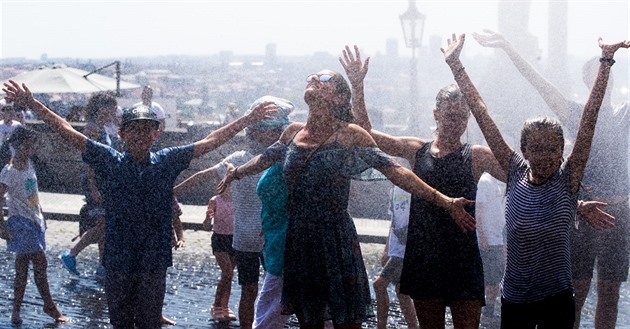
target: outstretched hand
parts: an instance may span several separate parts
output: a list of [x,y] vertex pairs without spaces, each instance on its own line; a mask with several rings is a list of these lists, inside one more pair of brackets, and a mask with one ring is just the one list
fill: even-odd
[[580,203],[577,212],[589,225],[595,229],[600,230],[608,229],[614,227],[616,218],[602,210],[601,207],[604,207],[608,205],[607,203],[595,201],[585,201]]
[[483,34],[474,32],[473,37],[480,45],[484,47],[497,48],[504,48],[508,46],[509,42],[503,35],[497,32],[488,29],[484,29]]
[[468,200],[464,198],[454,198],[451,206],[449,210],[450,215],[463,232],[474,231],[476,230],[476,222],[475,218],[468,213],[465,208],[467,206],[473,205],[475,201]]
[[278,113],[278,106],[274,102],[270,101],[266,101],[259,104],[253,108],[249,115],[250,117],[255,118],[256,122],[267,119],[273,119],[272,113]]
[[6,93],[5,99],[9,102],[13,102],[22,106],[33,109],[35,107],[34,104],[36,102],[31,92],[25,84],[20,85],[16,82],[10,79],[9,82],[4,84],[4,88],[1,89]]
[[361,60],[360,52],[357,45],[354,46],[354,55],[348,46],[346,45],[343,51],[343,59],[340,55],[339,60],[344,69],[349,80],[352,85],[356,85],[362,83],[368,71],[369,57],[363,63]]
[[222,193],[229,187],[231,183],[234,179],[234,175],[236,171],[236,167],[232,164],[230,163],[226,163],[227,171],[225,175],[222,180],[218,183],[216,190],[218,194]]
[[598,40],[598,44],[599,46],[602,50],[602,58],[608,58],[612,59],[614,55],[615,52],[620,48],[630,48],[630,41],[626,40],[614,43],[605,43],[602,38],[603,37],[599,37]]
[[447,39],[447,49],[440,48],[445,57],[445,61],[449,64],[459,60],[459,57],[463,48],[464,43],[465,39],[465,34],[461,34],[458,38],[454,32],[451,39]]

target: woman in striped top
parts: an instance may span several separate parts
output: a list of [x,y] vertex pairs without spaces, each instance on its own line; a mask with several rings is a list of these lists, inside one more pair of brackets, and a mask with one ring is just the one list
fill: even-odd
[[575,305],[573,295],[569,249],[569,231],[575,217],[578,191],[590,150],[597,117],[605,91],[614,54],[617,49],[630,47],[630,42],[626,41],[610,44],[604,43],[600,37],[599,44],[602,51],[598,75],[583,112],[574,147],[567,159],[563,160],[564,139],[561,125],[551,118],[537,118],[526,121],[521,132],[520,146],[522,155],[515,152],[505,141],[487,111],[486,105],[467,74],[459,58],[465,39],[463,34],[458,38],[454,33],[446,49],[441,50],[492,151],[504,170],[508,173],[506,209],[507,249],[506,271],[501,285],[502,303],[501,328],[573,328]]

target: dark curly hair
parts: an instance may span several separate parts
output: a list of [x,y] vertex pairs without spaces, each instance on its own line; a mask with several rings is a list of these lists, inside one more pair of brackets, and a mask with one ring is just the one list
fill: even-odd
[[96,119],[101,108],[110,107],[117,107],[117,101],[115,97],[112,93],[108,92],[97,92],[92,95],[88,101],[86,108],[87,120],[91,121]]

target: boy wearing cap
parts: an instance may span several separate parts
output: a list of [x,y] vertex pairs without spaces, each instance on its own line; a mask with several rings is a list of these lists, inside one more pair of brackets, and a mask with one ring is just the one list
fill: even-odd
[[95,142],[76,130],[67,122],[33,97],[28,88],[10,80],[3,89],[7,99],[32,109],[46,123],[70,144],[82,153],[84,159],[104,181],[104,201],[107,219],[104,264],[106,269],[105,288],[111,324],[116,328],[136,327],[141,328],[159,328],[165,289],[166,270],[172,263],[171,237],[172,225],[172,186],[179,173],[189,166],[191,160],[216,148],[231,138],[244,128],[266,118],[277,107],[269,102],[260,104],[247,115],[213,132],[203,139],[189,145],[167,148],[154,153],[149,151],[159,134],[157,117],[149,108],[143,105],[124,110],[119,134],[125,145],[125,152],[121,153],[108,146]]
[[[254,309],[256,297],[258,293],[258,285],[260,266],[260,254],[263,244],[261,220],[261,202],[256,193],[256,188],[262,173],[247,177],[232,183],[231,187],[234,212],[234,222],[233,247],[236,252],[236,265],[238,273],[238,281],[241,286],[241,293],[239,305],[239,324],[242,329],[251,329],[254,321]],[[263,120],[246,128],[246,134],[248,149],[235,152],[230,155],[214,166],[202,171],[198,172],[175,187],[175,194],[180,193],[184,190],[201,183],[207,184],[226,175],[228,164],[241,165],[265,151],[267,147],[277,141],[284,129],[289,123],[288,117],[294,106],[290,101],[272,96],[263,96],[252,103],[245,115],[247,115],[260,104],[271,102],[277,106],[278,110],[271,119]],[[227,316],[216,311],[217,309],[229,312],[227,305],[212,305],[213,317],[217,320],[223,320]]]

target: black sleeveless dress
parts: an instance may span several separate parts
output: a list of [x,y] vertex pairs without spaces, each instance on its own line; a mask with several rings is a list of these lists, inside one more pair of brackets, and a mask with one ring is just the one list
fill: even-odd
[[[448,304],[453,301],[466,300],[479,300],[485,304],[483,269],[477,239],[476,232],[463,232],[445,210],[412,195],[407,243],[400,285],[400,292],[408,295],[417,300],[443,300]],[[475,200],[477,186],[472,169],[472,146],[468,143],[442,158],[437,158],[430,154],[432,142],[424,145],[416,154],[414,173],[428,184],[450,197],[464,197],[470,200]],[[474,217],[475,210],[473,206],[466,210]]]

